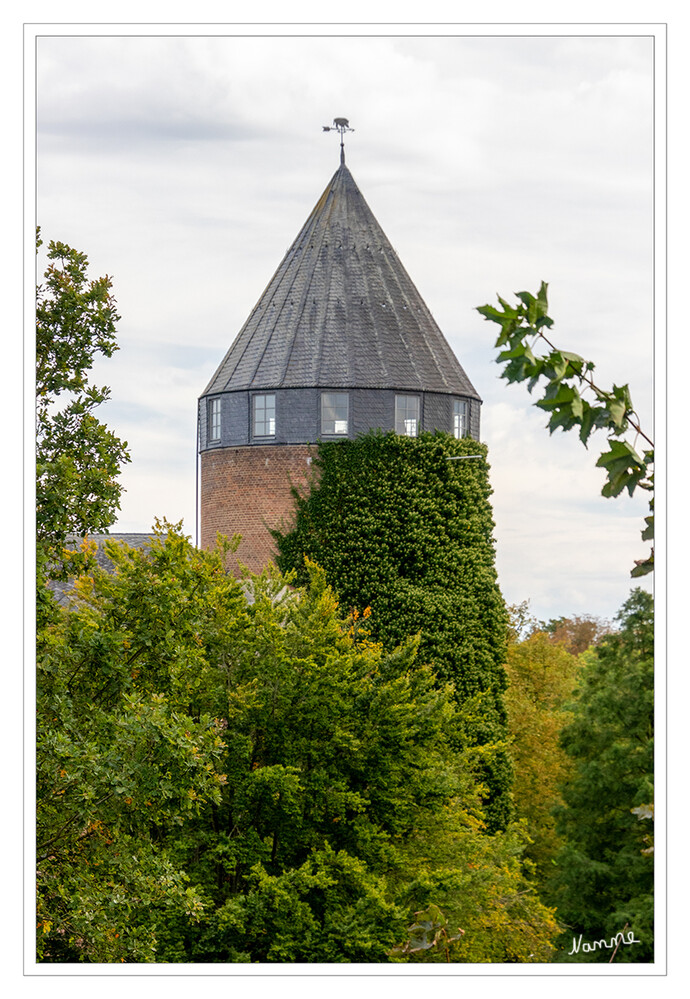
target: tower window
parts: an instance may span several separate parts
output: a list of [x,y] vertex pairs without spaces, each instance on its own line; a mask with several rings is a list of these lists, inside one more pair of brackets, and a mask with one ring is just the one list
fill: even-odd
[[413,395],[396,395],[395,400],[395,427],[396,433],[406,436],[415,437],[418,435],[420,401],[419,396]]
[[275,394],[268,395],[255,395],[253,398],[253,437],[270,437],[275,436],[275,429],[276,425],[275,414]]
[[348,432],[349,398],[347,393],[322,392],[321,397],[321,434],[326,435],[346,435]]
[[219,441],[221,438],[221,398],[213,398],[208,401],[208,431],[209,441]]
[[462,438],[468,436],[467,417],[468,406],[466,401],[453,400],[453,434],[455,438]]

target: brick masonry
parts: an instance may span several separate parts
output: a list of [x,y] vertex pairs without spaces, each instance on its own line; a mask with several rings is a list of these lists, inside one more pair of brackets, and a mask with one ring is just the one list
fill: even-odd
[[258,573],[275,555],[275,546],[269,530],[290,525],[295,504],[291,492],[292,485],[302,491],[307,487],[313,473],[311,463],[315,450],[308,445],[255,445],[204,451],[201,456],[201,547],[213,548],[218,532],[229,537],[240,533],[243,539],[229,568],[235,572],[238,561]]

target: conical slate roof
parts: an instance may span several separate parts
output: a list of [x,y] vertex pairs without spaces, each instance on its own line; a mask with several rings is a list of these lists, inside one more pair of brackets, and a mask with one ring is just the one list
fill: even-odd
[[363,197],[344,162],[332,178],[205,391],[204,395],[238,391],[306,387],[389,389],[446,393],[479,399],[476,392]]

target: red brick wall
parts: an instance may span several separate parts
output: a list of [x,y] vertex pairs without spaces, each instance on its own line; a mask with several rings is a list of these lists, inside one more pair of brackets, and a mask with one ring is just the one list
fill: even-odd
[[[275,546],[268,529],[289,525],[294,505],[291,489],[293,485],[302,491],[312,473],[310,460],[314,452],[308,445],[256,445],[204,451],[201,456],[201,547],[213,547],[218,532],[229,537],[241,533],[242,539],[235,558],[257,573],[274,557]],[[229,568],[236,569],[234,562]]]

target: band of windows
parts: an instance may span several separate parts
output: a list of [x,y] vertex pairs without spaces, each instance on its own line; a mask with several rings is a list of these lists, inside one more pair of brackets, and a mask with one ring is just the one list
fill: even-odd
[[[322,392],[320,396],[320,419],[322,436],[347,436],[350,428],[349,394],[344,392]],[[268,438],[276,436],[276,395],[272,394],[256,394],[252,398],[252,438]],[[395,394],[395,432],[401,435],[416,437],[420,430],[420,396],[411,394]],[[207,403],[208,443],[220,443],[222,432],[221,397],[213,397]],[[466,400],[454,399],[452,411],[452,435],[459,439],[469,435],[469,405]]]

